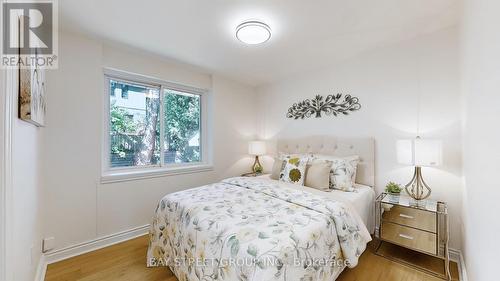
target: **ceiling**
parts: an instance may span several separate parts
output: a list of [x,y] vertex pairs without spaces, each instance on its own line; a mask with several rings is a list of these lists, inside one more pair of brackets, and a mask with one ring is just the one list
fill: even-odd
[[[411,38],[455,25],[458,21],[459,9],[458,0],[297,0],[105,0],[65,0],[59,2],[61,29],[82,32],[108,40],[122,43],[175,60],[191,64],[215,73],[219,73],[252,86],[257,86],[310,70],[321,68],[364,51]],[[235,27],[247,19],[258,19],[268,24],[272,30],[271,40],[259,46],[245,45],[235,39]]]

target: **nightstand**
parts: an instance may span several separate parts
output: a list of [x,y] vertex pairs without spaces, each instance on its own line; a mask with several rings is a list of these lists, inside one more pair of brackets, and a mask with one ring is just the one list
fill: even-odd
[[263,175],[263,173],[249,172],[250,173],[245,173],[240,176],[244,177],[255,177]]
[[[375,252],[377,254],[393,260],[401,262],[427,272],[438,277],[449,280],[451,279],[449,264],[448,244],[449,236],[447,207],[446,203],[432,200],[425,200],[417,201],[408,196],[383,193],[376,198],[376,215],[377,225],[375,233],[380,242]],[[389,243],[431,256],[442,260],[444,264],[444,274],[440,274],[416,264],[412,264],[393,256],[381,253],[380,249],[383,243]]]

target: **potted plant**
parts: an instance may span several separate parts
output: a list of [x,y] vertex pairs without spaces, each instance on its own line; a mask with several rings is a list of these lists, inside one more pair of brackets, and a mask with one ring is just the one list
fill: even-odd
[[398,184],[393,182],[389,182],[386,186],[385,190],[387,193],[394,194],[400,194],[401,190],[402,192],[402,187]]

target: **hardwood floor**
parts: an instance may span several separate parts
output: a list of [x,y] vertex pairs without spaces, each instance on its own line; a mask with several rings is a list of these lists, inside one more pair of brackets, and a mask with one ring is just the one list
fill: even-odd
[[[45,281],[159,281],[178,281],[168,268],[146,268],[146,252],[148,243],[146,235],[138,238],[66,260],[49,265],[47,271]],[[372,248],[368,248],[363,254],[357,267],[353,269],[346,269],[336,281],[439,281],[440,279],[373,254]],[[458,271],[456,263],[451,264],[453,280],[458,280]]]

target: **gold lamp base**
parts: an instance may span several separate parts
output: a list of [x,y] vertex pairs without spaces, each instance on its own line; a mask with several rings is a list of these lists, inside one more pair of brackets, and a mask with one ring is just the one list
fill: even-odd
[[262,165],[260,164],[259,157],[257,156],[255,156],[255,161],[252,167],[252,171],[255,173],[262,173],[263,169]]
[[427,185],[422,176],[421,170],[421,166],[415,166],[415,169],[414,174],[412,179],[409,183],[405,185],[405,189],[409,196],[410,196],[416,200],[422,200],[428,198],[431,194],[431,188]]

